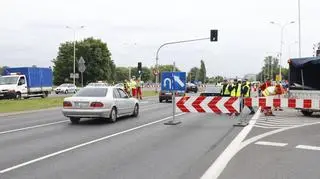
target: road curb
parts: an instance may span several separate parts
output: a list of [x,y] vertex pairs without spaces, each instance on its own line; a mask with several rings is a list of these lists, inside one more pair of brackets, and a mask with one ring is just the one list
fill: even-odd
[[0,117],[4,117],[17,115],[26,114],[39,112],[50,111],[60,109],[62,109],[62,107],[53,107],[49,108],[36,110],[20,111],[21,112],[4,113],[0,113]]

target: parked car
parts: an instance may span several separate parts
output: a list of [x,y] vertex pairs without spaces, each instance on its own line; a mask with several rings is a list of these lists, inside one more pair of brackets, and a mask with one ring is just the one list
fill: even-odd
[[187,83],[186,86],[186,93],[189,93],[191,91],[195,93],[199,92],[198,91],[198,89],[197,85],[196,85],[192,83]]
[[70,97],[64,99],[62,112],[64,116],[68,117],[73,124],[79,123],[81,118],[97,118],[106,119],[112,122],[116,122],[117,118],[123,116],[132,116],[137,117],[139,113],[139,101],[135,98],[129,97],[127,93],[123,90],[119,88],[113,87],[85,87],[78,91],[74,96]]
[[[162,89],[159,93],[159,102],[162,103],[164,101],[169,102],[167,101],[172,101],[172,99],[173,93],[169,91],[163,90]],[[183,91],[178,91],[175,93],[176,97],[180,96],[184,96],[185,94],[185,92]]]
[[73,84],[64,83],[66,84],[62,84],[55,89],[55,93],[57,94],[62,93],[66,94],[71,93],[76,93],[77,91],[77,87]]

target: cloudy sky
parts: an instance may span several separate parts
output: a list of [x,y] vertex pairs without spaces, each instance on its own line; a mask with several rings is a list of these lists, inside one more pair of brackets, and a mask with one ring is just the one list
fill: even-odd
[[[73,32],[64,26],[78,27],[84,24],[85,28],[77,31],[77,40],[92,36],[101,39],[108,44],[112,54],[112,58],[118,66],[136,66],[138,61],[149,66],[155,64],[155,54],[158,47],[163,43],[173,41],[209,37],[209,29],[219,29],[219,42],[213,43],[208,40],[184,44],[174,45],[163,48],[160,52],[159,59],[159,64],[168,64],[174,61],[181,70],[188,70],[194,66],[199,66],[202,58],[206,63],[208,75],[221,75],[230,77],[239,76],[249,73],[257,73],[262,65],[263,57],[267,55],[272,55],[280,51],[280,27],[270,24],[270,20],[283,24],[293,21],[297,23],[286,26],[284,33],[283,64],[290,57],[298,56],[298,31],[298,4],[296,0],[193,0],[89,0],[0,0],[0,65],[17,66],[30,66],[34,64],[38,66],[51,66],[51,60],[56,57],[59,44],[65,41],[73,40]],[[320,41],[320,26],[319,22],[320,12],[320,0],[301,0],[302,44],[302,56],[313,56],[313,44]]]

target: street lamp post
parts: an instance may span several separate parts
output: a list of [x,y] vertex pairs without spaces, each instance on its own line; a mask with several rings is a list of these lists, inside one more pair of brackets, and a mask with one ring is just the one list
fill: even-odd
[[298,19],[299,33],[299,58],[301,58],[301,11],[300,0],[298,0]]
[[75,69],[76,67],[75,68],[76,60],[76,46],[75,48],[76,42],[76,31],[77,29],[81,29],[85,27],[83,26],[81,26],[77,28],[69,27],[71,26],[66,26],[66,28],[71,29],[73,32],[73,38],[74,36],[73,45],[73,60],[74,58],[73,65],[73,83],[75,86]]
[[282,77],[281,68],[282,56],[283,40],[284,32],[285,27],[291,24],[295,23],[295,21],[292,21],[288,23],[284,24],[277,23],[273,21],[272,21],[269,23],[276,25],[278,25],[280,27],[281,31],[280,40],[281,38],[280,45],[279,61],[279,77],[281,81]]
[[197,41],[208,40],[211,38],[200,38],[198,39],[194,39],[188,40],[178,41],[165,43],[160,46],[157,50],[156,55],[156,65],[155,67],[157,72],[156,79],[156,86],[155,90],[157,93],[158,89],[157,91],[157,86],[159,78],[159,61],[158,63],[159,59],[159,53],[162,47],[169,45],[177,44],[181,43],[185,43]]

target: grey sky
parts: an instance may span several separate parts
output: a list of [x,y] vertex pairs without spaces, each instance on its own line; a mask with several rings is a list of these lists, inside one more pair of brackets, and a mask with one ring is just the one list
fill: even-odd
[[[278,52],[280,48],[280,28],[268,22],[274,21],[285,23],[293,20],[297,22],[298,13],[297,8],[297,0],[269,0],[265,1],[257,0],[174,0],[92,0],[88,1],[82,0],[56,0],[52,1],[38,0],[8,0],[0,2],[0,65],[17,66],[30,66],[34,64],[38,66],[52,66],[50,60],[56,57],[59,43],[69,40],[73,40],[73,34],[71,30],[65,28],[66,24],[73,27],[85,25],[85,29],[77,31],[77,39],[82,39],[91,36],[100,38],[109,45],[113,58],[117,66],[135,66],[139,60],[145,65],[154,65],[156,49],[164,42],[197,38],[208,37],[210,29],[219,29],[219,42],[215,43],[205,41],[169,46],[162,49],[159,56],[160,64],[169,64],[174,60],[180,69],[187,70],[194,66],[200,66],[200,58],[206,62],[208,75],[222,75],[230,77],[241,76],[247,73],[255,73],[259,71],[264,56]],[[317,19],[320,15],[320,0],[301,0],[302,26],[302,56],[312,56],[312,50],[313,44],[320,41],[320,26]],[[298,53],[298,45],[293,42],[298,40],[298,23],[287,26],[285,31],[283,51],[283,65],[289,57],[289,45],[292,56],[296,57]]]

